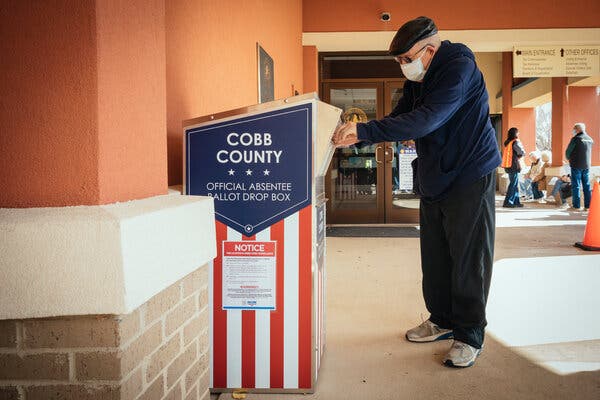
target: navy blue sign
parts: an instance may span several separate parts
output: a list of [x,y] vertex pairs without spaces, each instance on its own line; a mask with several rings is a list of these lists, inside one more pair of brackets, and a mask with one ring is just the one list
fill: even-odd
[[246,236],[251,236],[305,207],[311,203],[312,140],[312,103],[277,110],[209,124],[185,130],[186,160],[186,194],[210,196],[214,198],[216,219]]

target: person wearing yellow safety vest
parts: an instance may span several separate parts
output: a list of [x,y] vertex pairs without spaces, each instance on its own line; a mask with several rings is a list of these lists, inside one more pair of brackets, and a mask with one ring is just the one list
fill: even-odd
[[502,165],[501,165],[509,176],[509,183],[503,205],[503,207],[508,208],[523,207],[519,198],[518,183],[519,173],[521,170],[519,159],[523,157],[525,153],[525,151],[518,138],[519,132],[517,128],[513,127],[508,130],[508,136],[504,143],[504,147],[502,161]]

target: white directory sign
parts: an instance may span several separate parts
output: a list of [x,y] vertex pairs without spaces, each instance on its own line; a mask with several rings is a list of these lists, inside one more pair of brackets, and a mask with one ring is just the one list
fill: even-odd
[[515,47],[513,51],[513,77],[565,77],[592,76],[600,74],[600,46],[550,46],[528,47]]
[[399,161],[399,166],[398,170],[399,178],[399,190],[406,191],[413,191],[413,171],[412,164],[413,160],[417,158],[416,149],[406,148],[401,148],[398,155]]
[[223,241],[223,297],[222,304],[224,309],[242,309],[246,310],[259,309],[267,309],[272,310],[276,309],[275,299],[276,243],[272,241],[261,242],[257,241]]

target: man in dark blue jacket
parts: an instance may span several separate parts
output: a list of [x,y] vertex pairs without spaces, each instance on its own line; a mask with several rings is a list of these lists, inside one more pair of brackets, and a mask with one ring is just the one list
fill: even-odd
[[408,80],[404,86],[403,95],[392,112],[385,118],[364,123],[346,123],[336,130],[333,141],[337,146],[346,146],[361,142],[370,143],[415,139],[418,158],[413,162],[414,188],[420,199],[420,236],[424,299],[430,315],[429,319],[406,333],[407,340],[415,342],[426,342],[454,338],[454,342],[443,361],[447,366],[466,367],[473,365],[482,348],[486,323],[485,312],[492,270],[495,230],[495,170],[501,161],[489,115],[488,96],[482,75],[475,62],[473,53],[464,45],[440,40],[434,22],[426,17],[419,17],[403,25],[394,37],[389,50],[399,64]]
[[591,194],[589,176],[589,169],[591,165],[591,159],[593,140],[585,131],[586,127],[584,123],[580,122],[574,125],[573,130],[573,137],[570,141],[565,154],[569,162],[571,168],[572,198],[573,208],[580,211],[580,187],[583,187],[584,201],[584,207],[586,211],[590,208]]

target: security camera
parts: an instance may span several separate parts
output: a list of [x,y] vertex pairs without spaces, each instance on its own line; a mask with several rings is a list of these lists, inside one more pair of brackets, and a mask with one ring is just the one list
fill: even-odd
[[380,20],[386,22],[391,20],[391,14],[387,12],[382,12],[380,16]]

